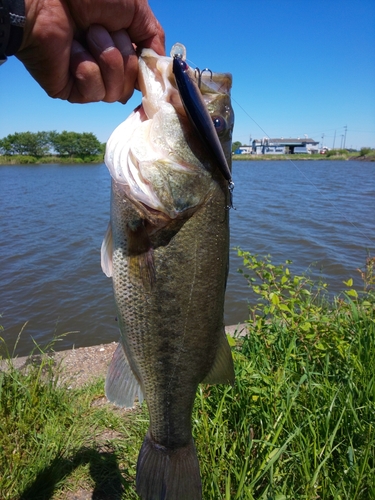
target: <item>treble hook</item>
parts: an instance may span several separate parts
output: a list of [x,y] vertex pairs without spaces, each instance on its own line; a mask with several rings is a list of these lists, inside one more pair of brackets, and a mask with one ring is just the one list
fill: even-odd
[[[195,77],[197,78],[198,82],[198,86],[199,90],[201,88],[201,84],[202,76],[204,72],[209,72],[211,76],[210,75],[210,80],[212,80],[212,76],[213,76],[212,70],[211,70],[208,68],[203,69],[201,72],[198,67],[196,68],[195,69]],[[198,73],[198,77],[197,75]]]

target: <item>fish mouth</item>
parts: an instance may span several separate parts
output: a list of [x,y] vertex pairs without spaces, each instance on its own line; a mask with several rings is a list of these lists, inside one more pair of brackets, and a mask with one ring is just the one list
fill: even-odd
[[[202,96],[200,89],[196,81],[192,77],[187,64],[178,52],[173,57],[173,72],[182,103],[188,118],[190,122],[196,130],[201,142],[215,160],[217,165],[223,176],[228,181],[230,189],[234,185],[232,179],[231,172],[221,145],[215,125]],[[201,81],[201,73],[199,73],[199,81]]]
[[[187,92],[180,91],[172,66],[179,61],[171,57],[158,56],[152,49],[143,49],[139,59],[138,85],[142,93],[142,104],[121,124],[116,128],[107,142],[105,162],[115,183],[122,187],[124,195],[144,218],[157,225],[163,221],[187,218],[202,205],[210,194],[218,187],[225,193],[226,183],[231,196],[231,175],[226,158],[230,161],[230,145],[233,126],[233,111],[230,104],[231,75],[227,73],[211,73],[200,76],[199,85],[192,69],[188,70],[189,75],[183,74],[179,81],[191,83]],[[222,127],[215,129],[213,120]]]

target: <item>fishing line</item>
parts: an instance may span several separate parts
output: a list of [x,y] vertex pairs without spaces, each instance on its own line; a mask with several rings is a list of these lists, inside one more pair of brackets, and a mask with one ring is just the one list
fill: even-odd
[[[318,186],[314,184],[311,180],[289,157],[288,160],[299,172],[307,181],[319,194],[323,198],[344,218],[347,223],[348,223],[354,228],[372,245],[374,244],[374,241],[369,238],[355,223],[351,221],[341,209],[331,200],[325,196]],[[268,134],[261,126],[247,111],[238,101],[231,97],[232,101],[249,117],[264,134],[269,140],[271,138]],[[215,84],[218,91],[220,86],[211,79],[211,84],[214,88]],[[191,65],[196,66],[194,62],[187,59],[191,64]]]

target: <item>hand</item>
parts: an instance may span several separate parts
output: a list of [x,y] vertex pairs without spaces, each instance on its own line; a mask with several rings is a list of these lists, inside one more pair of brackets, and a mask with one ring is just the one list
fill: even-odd
[[133,94],[138,71],[138,61],[133,45],[137,47],[149,47],[159,54],[164,56],[164,32],[148,5],[147,0],[26,0],[26,27],[22,46],[16,55],[49,96],[67,100],[74,103],[83,103],[100,101],[111,102],[119,101],[125,103]]

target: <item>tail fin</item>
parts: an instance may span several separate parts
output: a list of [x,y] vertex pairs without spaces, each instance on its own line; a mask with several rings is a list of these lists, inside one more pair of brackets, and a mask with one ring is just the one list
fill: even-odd
[[136,481],[137,485],[137,492],[143,500],[202,500],[202,493],[199,465],[193,440],[185,447],[171,450],[154,442],[149,431],[145,438],[138,457]]

